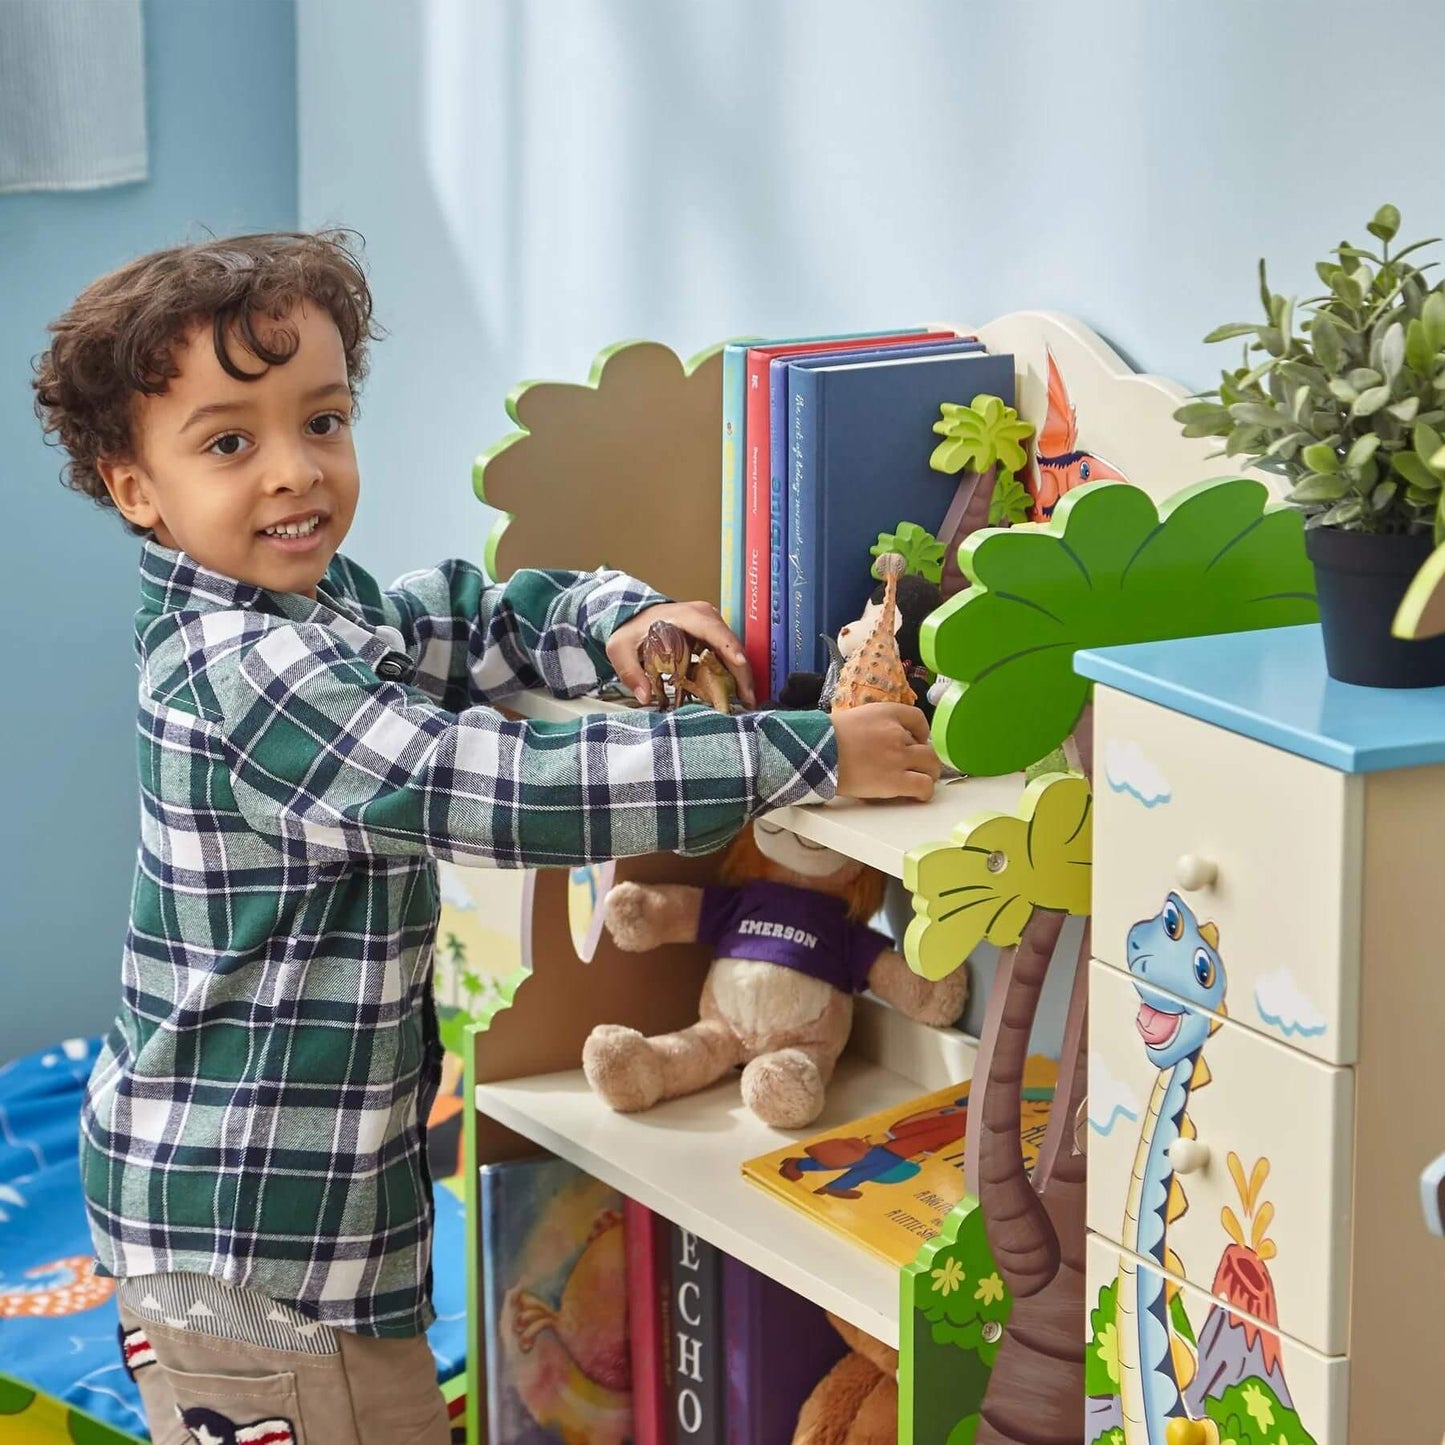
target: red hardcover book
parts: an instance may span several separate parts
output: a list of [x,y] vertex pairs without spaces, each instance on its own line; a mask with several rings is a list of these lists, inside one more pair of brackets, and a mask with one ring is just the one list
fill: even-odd
[[[771,463],[769,363],[776,358],[835,349],[842,351],[916,343],[922,335],[951,335],[948,331],[916,330],[806,339],[748,349],[746,373],[745,442],[744,604],[743,633],[744,647],[760,697],[769,691],[771,618],[771,559],[775,531],[771,502]],[[785,547],[785,539],[777,537],[777,544]]]
[[673,1388],[669,1250],[669,1223],[635,1200],[624,1198],[624,1244],[626,1263],[634,1429],[634,1445],[673,1445]]

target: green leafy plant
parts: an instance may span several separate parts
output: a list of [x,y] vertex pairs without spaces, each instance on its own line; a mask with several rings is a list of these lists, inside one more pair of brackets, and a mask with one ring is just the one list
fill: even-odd
[[888,553],[897,553],[905,558],[907,573],[920,575],[929,581],[938,584],[941,575],[945,549],[932,533],[920,525],[910,522],[899,522],[894,533],[880,533],[876,542],[870,550],[870,555],[876,558]]
[[921,648],[925,665],[953,681],[934,715],[933,738],[943,757],[965,774],[991,777],[1024,769],[1060,745],[1071,733],[1088,699],[1090,683],[1073,670],[1078,649],[1306,623],[1316,620],[1312,569],[1305,553],[1300,517],[1282,504],[1271,504],[1263,482],[1234,478],[1196,484],[1157,506],[1142,489],[1108,483],[1089,484],[1066,493],[1049,522],[975,533],[959,551],[973,585],[935,611],[923,624]]
[[1242,366],[1223,372],[1219,387],[1175,411],[1186,435],[1224,437],[1224,455],[1250,458],[1256,466],[1282,474],[1293,484],[1288,499],[1306,515],[1307,525],[1396,534],[1434,532],[1436,542],[1445,541],[1445,285],[1426,278],[1435,263],[1418,266],[1405,258],[1436,242],[1433,237],[1390,252],[1401,223],[1398,209],[1386,204],[1367,225],[1379,251],[1343,242],[1315,268],[1327,291],[1302,303],[1271,292],[1263,259],[1258,272],[1265,320],[1222,325],[1205,338],[1211,342],[1247,337]]

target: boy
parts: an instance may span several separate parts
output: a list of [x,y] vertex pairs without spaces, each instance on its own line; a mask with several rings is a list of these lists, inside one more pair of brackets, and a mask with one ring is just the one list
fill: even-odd
[[939,767],[917,711],[880,705],[839,715],[774,712],[727,718],[707,710],[588,719],[562,728],[506,720],[488,705],[525,686],[577,696],[611,675],[641,689],[637,645],[654,619],[669,619],[715,648],[753,699],[740,645],[710,606],[670,603],[625,575],[524,572],[496,587],[463,561],[409,576],[388,592],[340,554],[360,487],[350,428],[373,326],[366,278],[338,234],[246,236],[150,254],[93,283],[52,327],[53,343],[37,365],[37,411],[70,455],[67,479],[143,536],[138,628],[142,826],[117,1023],[96,1066],[82,1114],[82,1173],[101,1269],[117,1278],[124,1348],[159,1444],[242,1439],[441,1445],[449,1436],[428,1347],[431,1207],[423,1134],[441,1057],[430,995],[439,859],[510,866],[569,865],[654,850],[711,850],[761,810],[833,795],[929,797]]

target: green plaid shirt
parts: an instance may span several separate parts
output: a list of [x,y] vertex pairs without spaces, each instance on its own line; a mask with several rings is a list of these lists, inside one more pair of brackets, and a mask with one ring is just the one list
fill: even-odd
[[262,590],[207,571],[184,554],[147,543],[141,561],[143,605],[138,615],[141,836],[123,963],[121,1013],[95,1068],[82,1114],[82,1174],[100,1265],[118,1277],[194,1270],[258,1290],[334,1327],[375,1335],[413,1335],[429,1325],[431,1202],[423,1130],[441,1066],[430,984],[439,899],[434,859],[505,866],[569,865],[658,850],[703,852],[724,844],[750,815],[833,794],[835,745],[823,714],[765,713],[729,718],[699,707],[672,714],[599,715],[567,724],[507,720],[488,705],[524,687],[577,696],[611,676],[603,645],[617,625],[660,598],[623,574],[525,571],[498,587],[462,561],[410,576],[385,593],[360,569],[338,556],[314,600]]

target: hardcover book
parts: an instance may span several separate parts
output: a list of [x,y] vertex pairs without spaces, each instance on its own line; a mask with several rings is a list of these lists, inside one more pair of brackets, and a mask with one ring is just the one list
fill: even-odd
[[633,1438],[623,1207],[621,1195],[565,1161],[547,1155],[484,1166],[481,1170],[481,1242],[489,1445],[560,1445],[585,1439],[591,1445],[627,1445]]
[[[851,364],[935,355],[960,355],[984,352],[984,346],[974,338],[941,333],[913,339],[914,343],[842,353],[830,348],[774,360],[769,367],[771,461],[770,466],[771,509],[774,516],[783,517],[782,536],[791,542],[787,549],[777,547],[772,554],[771,691],[776,697],[790,672],[813,669],[811,659],[795,657],[792,645],[793,603],[790,581],[791,569],[798,565],[795,556],[798,522],[791,490],[790,455],[793,437],[789,421],[789,380],[794,367],[812,368],[836,364],[842,359]],[[840,618],[830,629],[834,632],[851,618]]]
[[722,1278],[722,1252],[685,1229],[670,1224],[671,1260],[671,1303],[673,1342],[673,1436],[679,1445],[727,1445]]
[[819,1306],[730,1256],[723,1263],[726,1376],[727,1445],[760,1445],[791,1440],[801,1407],[818,1382],[846,1351],[846,1346]]
[[[921,1245],[938,1234],[948,1214],[964,1195],[964,1167],[970,1085],[966,1082],[910,1100],[743,1163],[745,1178],[886,1262],[900,1267],[913,1261]],[[1032,1169],[1043,1140],[1057,1076],[1056,1062],[1035,1056],[1026,1063],[1021,1116],[1025,1164]]]
[[845,361],[789,370],[789,523],[788,527],[789,653],[794,670],[823,670],[821,638],[859,616],[873,588],[870,550],[879,535],[908,520],[936,533],[956,489],[955,479],[932,469],[928,462],[938,440],[932,429],[944,402],[970,403],[980,394],[996,395],[1012,406],[1015,394],[1014,357],[977,353],[928,355],[855,364]]
[[673,1326],[670,1293],[670,1223],[630,1197],[624,1200],[624,1220],[635,1445],[672,1445],[675,1435],[672,1422],[673,1400]]
[[823,336],[776,342],[748,348],[746,374],[744,480],[745,506],[743,642],[758,687],[764,690],[769,674],[771,599],[770,557],[773,545],[785,546],[779,527],[782,519],[771,515],[768,366],[775,357],[815,351],[829,342],[844,350],[907,343],[929,333],[922,327],[900,331],[865,333],[835,337]]

